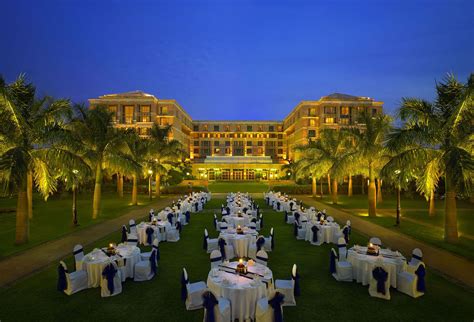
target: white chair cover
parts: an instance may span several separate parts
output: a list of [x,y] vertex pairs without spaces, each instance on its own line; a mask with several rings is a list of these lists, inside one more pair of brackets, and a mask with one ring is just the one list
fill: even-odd
[[74,255],[76,271],[83,270],[83,263],[84,253],[82,245],[78,244],[79,245],[75,245],[73,249],[73,255]]
[[70,273],[68,272],[66,264],[62,261],[60,263],[63,267],[66,273],[66,277],[67,287],[64,291],[65,294],[70,295],[71,295],[80,291],[88,288],[88,276],[86,271],[85,270],[81,270]]
[[106,277],[102,276],[100,284],[101,290],[101,297],[108,297],[117,295],[121,293],[122,291],[122,282],[121,271],[118,266],[113,260],[111,263],[113,267],[116,271],[116,273],[113,279],[114,290],[112,295],[108,287],[108,281]]
[[[296,306],[296,301],[294,293],[294,283],[295,285],[294,279],[288,280],[277,280],[279,279],[275,280],[275,285],[276,291],[280,292],[281,293],[285,296],[283,306]],[[294,263],[292,270],[292,276],[296,276],[297,271],[297,267]]]
[[256,253],[256,262],[265,266],[269,265],[268,264],[268,255],[266,251],[262,249]]
[[222,262],[222,253],[218,250],[213,250],[210,255],[211,269],[213,268],[217,268]]
[[188,274],[185,268],[183,268],[183,272],[185,279],[187,282],[186,286],[187,292],[187,297],[185,303],[187,310],[194,310],[202,308],[203,302],[202,294],[207,290],[206,282],[201,281],[190,284]]

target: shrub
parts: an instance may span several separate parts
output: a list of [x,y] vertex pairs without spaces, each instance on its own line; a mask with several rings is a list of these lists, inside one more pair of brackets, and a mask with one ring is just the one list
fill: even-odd
[[206,191],[207,193],[208,189],[206,187],[202,186],[193,186],[192,189],[187,186],[181,185],[177,186],[171,186],[163,187],[160,191],[164,194],[172,194],[181,195],[188,194],[191,192],[197,192]]

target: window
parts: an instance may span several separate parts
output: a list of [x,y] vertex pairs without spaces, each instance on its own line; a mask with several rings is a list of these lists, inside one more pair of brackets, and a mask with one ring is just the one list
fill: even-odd
[[209,147],[210,145],[210,141],[203,141],[202,140],[201,145],[205,147]]
[[309,126],[316,126],[316,122],[315,119],[310,119],[309,122]]
[[150,107],[149,105],[144,105],[140,106],[140,122],[151,122]]
[[263,146],[263,141],[258,141],[258,146]]
[[130,105],[126,105],[128,106],[124,106],[125,118],[125,122],[126,124],[130,124],[133,123],[134,110],[134,106]]
[[279,141],[278,144],[279,147],[283,146],[283,142],[281,141]]
[[111,114],[112,112],[112,121],[115,122],[117,121],[117,106],[115,105],[110,105],[108,106],[108,110]]
[[372,116],[375,116],[377,113],[377,109],[373,108],[372,111]]
[[199,154],[199,148],[194,148],[193,152],[195,153],[193,154]]
[[334,118],[332,117],[326,117],[325,119],[325,123],[328,124],[333,124],[334,122]]
[[150,128],[139,128],[139,135],[149,135],[150,131]]
[[194,141],[193,144],[194,146],[198,146],[199,145],[199,141]]
[[335,114],[336,112],[336,108],[334,107],[333,107],[328,106],[324,107],[324,113],[329,114]]
[[219,144],[220,146],[219,141],[214,141],[214,146],[219,146]]
[[278,139],[283,139],[283,135],[282,134],[278,134]]
[[199,126],[198,125],[194,125],[193,127],[193,131],[199,131]]
[[341,107],[341,111],[340,114],[343,115],[349,115],[349,107],[345,106],[347,107]]
[[273,132],[274,131],[274,127],[275,126],[271,125],[269,127],[269,132]]
[[247,131],[249,132],[253,131],[253,129],[252,125],[247,125]]
[[161,114],[163,115],[167,115],[168,113],[168,108],[167,106],[163,106],[161,109]]
[[214,125],[214,131],[219,131],[220,129],[219,130],[219,125]]
[[236,131],[241,131],[241,126],[239,125],[236,126]]
[[225,146],[230,146],[230,141],[225,141]]
[[314,130],[309,130],[308,133],[308,137],[309,137],[311,138],[316,137],[316,131]]
[[340,118],[339,123],[339,124],[348,125],[349,123],[349,119],[347,118]]
[[208,131],[208,125],[204,125],[203,127],[203,131]]
[[315,116],[316,114],[316,109],[314,108],[309,108],[308,110],[309,116]]
[[226,132],[229,132],[230,131],[230,127],[228,126],[226,126],[225,129]]
[[247,141],[246,145],[248,146],[252,146],[253,144],[253,142],[251,141]]
[[247,147],[246,152],[247,155],[252,154],[252,148],[248,148]]
[[283,149],[278,149],[278,154],[283,154]]
[[217,154],[221,151],[220,150],[219,148],[214,148],[214,153]]

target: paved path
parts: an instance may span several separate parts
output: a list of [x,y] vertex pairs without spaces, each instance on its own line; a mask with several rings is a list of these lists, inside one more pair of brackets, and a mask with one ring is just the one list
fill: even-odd
[[121,229],[122,225],[127,224],[130,219],[138,219],[146,216],[150,208],[161,209],[167,206],[174,196],[169,197],[164,197],[157,201],[145,207],[131,211],[121,216],[92,226],[67,235],[63,237],[40,245],[24,251],[16,255],[8,257],[0,262],[0,287],[4,287],[9,285],[20,279],[24,278],[71,254],[74,245],[79,244],[87,246],[108,235]]
[[428,267],[435,270],[474,289],[474,262],[446,251],[397,232],[375,224],[351,214],[351,213],[335,208],[317,201],[310,196],[300,196],[300,199],[306,204],[311,205],[319,209],[326,209],[329,214],[338,222],[343,223],[350,219],[353,229],[371,237],[376,236],[381,238],[383,243],[393,249],[398,249],[405,254],[410,254],[414,248],[420,248],[423,252],[423,259]]

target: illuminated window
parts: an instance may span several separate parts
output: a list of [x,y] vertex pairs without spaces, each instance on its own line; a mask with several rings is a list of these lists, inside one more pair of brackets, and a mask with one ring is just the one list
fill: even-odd
[[349,123],[349,119],[347,118],[342,118],[339,120],[339,124],[348,125]]
[[316,114],[316,109],[315,108],[311,108],[307,111],[309,112],[309,116],[315,116]]
[[219,153],[220,151],[220,149],[219,148],[215,148],[214,151],[214,153]]
[[140,115],[141,113],[140,120],[142,122],[150,122],[151,120],[150,110],[150,106],[148,105],[143,105],[141,106],[140,107]]
[[325,123],[328,124],[333,124],[334,122],[334,118],[332,117],[326,117],[325,119]]
[[225,131],[229,132],[230,131],[230,127],[228,126],[226,126],[225,129]]
[[115,122],[117,121],[117,106],[115,105],[110,105],[108,106],[108,110],[111,114],[112,112],[112,121]]
[[203,130],[204,131],[208,131],[208,125],[204,125]]
[[349,115],[349,107],[341,107],[341,111],[340,114],[343,115]]
[[333,107],[328,106],[324,107],[324,113],[329,114],[335,114],[336,112],[336,107]]
[[316,126],[316,122],[315,119],[310,119],[309,122],[309,126]]
[[168,113],[168,108],[167,106],[163,106],[161,109],[161,114],[163,115],[167,115]]
[[127,124],[131,124],[133,122],[134,106],[128,105],[126,106],[124,106],[125,118],[125,123]]

